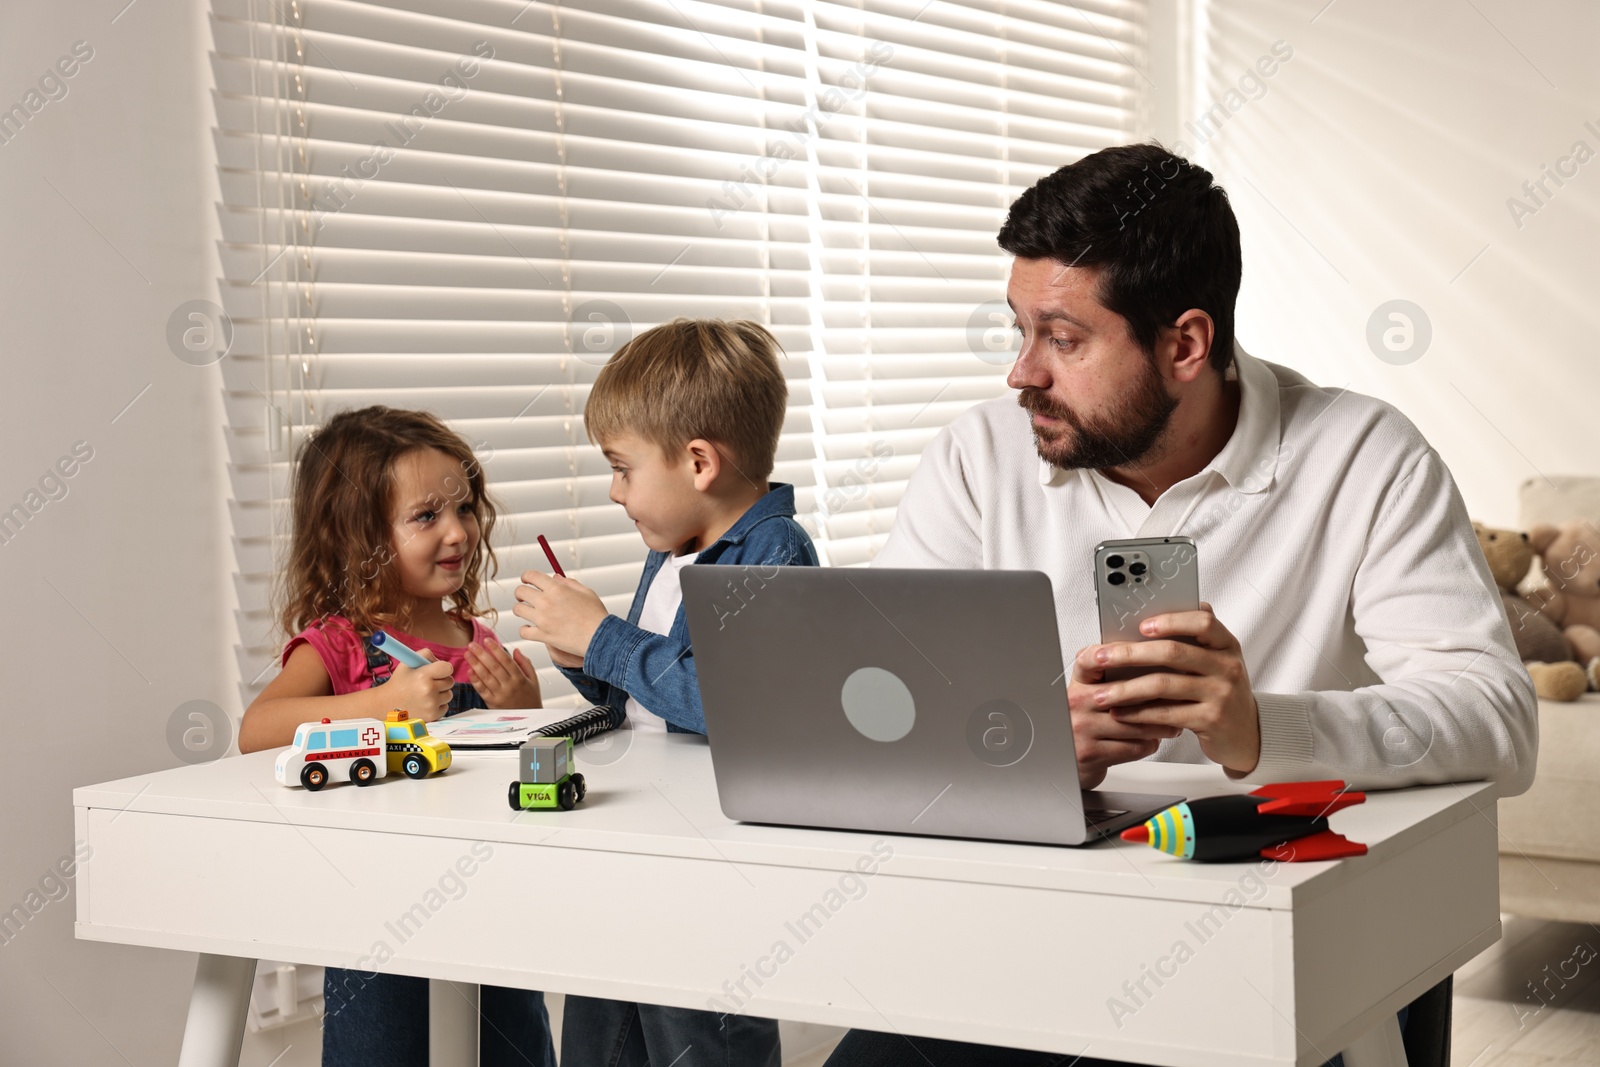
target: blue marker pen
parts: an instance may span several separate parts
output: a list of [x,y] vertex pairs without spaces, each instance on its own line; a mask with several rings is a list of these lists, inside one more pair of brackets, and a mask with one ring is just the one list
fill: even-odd
[[381,629],[372,634],[372,644],[398,662],[412,668],[420,668],[429,662],[416,652],[385,631]]

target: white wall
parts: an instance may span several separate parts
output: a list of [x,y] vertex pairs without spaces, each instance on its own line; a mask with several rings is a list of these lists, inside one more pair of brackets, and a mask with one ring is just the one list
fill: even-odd
[[[1524,479],[1568,473],[1600,474],[1600,454],[1592,432],[1600,391],[1593,325],[1600,271],[1600,156],[1583,167],[1518,228],[1505,202],[1582,140],[1600,154],[1599,5],[1580,0],[1335,0],[1317,17],[1327,0],[1208,0],[1202,31],[1207,50],[1196,113],[1207,108],[1280,39],[1294,54],[1196,155],[1229,189],[1243,230],[1245,277],[1239,312],[1241,342],[1254,354],[1295,367],[1317,381],[1377,395],[1401,408],[1450,464],[1473,516],[1495,525],[1516,525],[1516,489]],[[1397,297],[1420,305],[1433,325],[1432,345],[1413,363],[1393,366],[1376,358],[1366,341],[1367,319],[1380,304]]]
[[[196,1],[140,0],[113,21],[125,1],[0,4],[0,106],[10,108],[80,39],[94,55],[66,84],[66,98],[45,104],[0,151],[0,334],[5,383],[0,394],[0,509],[22,501],[48,467],[83,440],[94,455],[67,483],[67,496],[47,503],[0,551],[1,643],[8,663],[0,704],[9,743],[0,788],[7,826],[0,868],[0,910],[22,902],[56,860],[73,852],[72,787],[179,765],[165,738],[169,715],[182,703],[199,698],[231,708],[231,602],[217,372],[180,363],[164,340],[167,316],[181,301],[215,295],[211,231],[214,217],[203,9]],[[175,1062],[193,958],[73,941],[74,896],[47,905],[0,949],[0,1059],[7,1063],[94,1065]]]

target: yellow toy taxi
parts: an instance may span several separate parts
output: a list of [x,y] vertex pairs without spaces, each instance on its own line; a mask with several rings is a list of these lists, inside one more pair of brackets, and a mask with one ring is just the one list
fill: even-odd
[[404,773],[408,778],[419,779],[444,770],[450,766],[453,754],[445,742],[429,734],[424,720],[410,718],[408,712],[396,709],[388,713],[385,725],[387,768],[391,773]]

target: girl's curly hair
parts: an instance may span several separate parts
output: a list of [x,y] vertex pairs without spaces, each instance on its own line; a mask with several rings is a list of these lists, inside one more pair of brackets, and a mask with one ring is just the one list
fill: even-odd
[[477,518],[481,533],[475,550],[463,569],[463,584],[451,597],[451,614],[464,621],[482,614],[476,605],[484,585],[498,570],[490,540],[498,512],[486,490],[483,472],[469,444],[430,413],[373,406],[339,413],[304,441],[298,453],[292,491],[292,538],[288,563],[282,572],[276,616],[287,634],[295,634],[328,615],[345,616],[361,634],[405,622],[405,596],[398,570],[390,565],[394,556],[390,511],[396,459],[419,449],[436,449],[462,463],[467,484],[449,486],[450,504],[467,503]]

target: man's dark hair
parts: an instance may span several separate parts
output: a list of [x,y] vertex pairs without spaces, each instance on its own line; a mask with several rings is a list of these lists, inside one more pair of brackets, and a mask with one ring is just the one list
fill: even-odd
[[1194,307],[1207,313],[1216,325],[1208,362],[1222,374],[1232,359],[1236,300],[1242,272],[1239,230],[1227,196],[1208,171],[1152,143],[1105,148],[1040,179],[1014,202],[997,238],[1002,249],[1021,258],[1047,258],[1072,266],[1100,268],[1099,298],[1102,305],[1126,319],[1133,338],[1147,353],[1153,354],[1159,327],[1172,325],[1182,313]]

